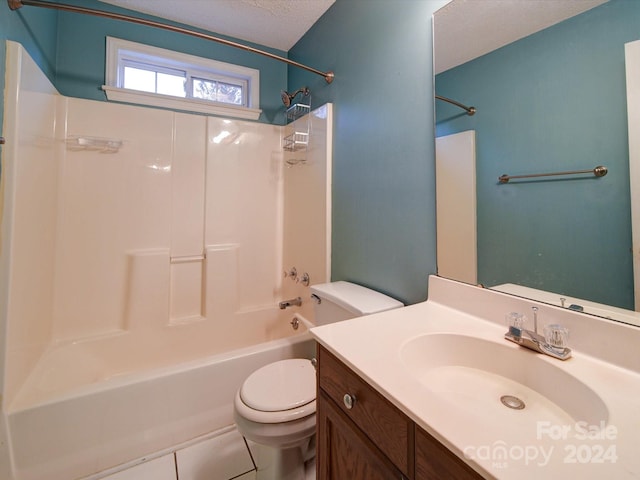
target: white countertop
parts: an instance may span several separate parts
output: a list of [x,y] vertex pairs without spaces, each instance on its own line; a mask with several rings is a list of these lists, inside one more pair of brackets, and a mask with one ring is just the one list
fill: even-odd
[[[310,333],[324,346],[360,375],[420,426],[439,440],[486,478],[513,479],[628,479],[640,477],[640,372],[610,363],[575,349],[572,358],[563,362],[525,349],[503,339],[506,329],[501,320],[488,321],[430,299],[426,302],[396,310],[313,328]],[[549,362],[580,381],[599,396],[609,412],[604,424],[594,420],[578,424],[570,417],[538,418],[532,423],[531,410],[510,410],[502,406],[488,408],[479,398],[476,406],[472,399],[458,399],[435,393],[426,382],[421,382],[407,365],[400,352],[406,343],[420,336],[440,333],[460,334],[496,342],[502,347],[515,349],[517,355],[539,355],[542,362]],[[503,295],[487,291],[489,301],[498,304]],[[559,383],[552,388],[562,390],[565,385]],[[464,286],[459,294],[463,295],[470,286]],[[456,288],[455,283],[448,282],[447,288]],[[496,305],[495,312],[502,311],[500,305]],[[627,355],[638,355],[637,349]]]

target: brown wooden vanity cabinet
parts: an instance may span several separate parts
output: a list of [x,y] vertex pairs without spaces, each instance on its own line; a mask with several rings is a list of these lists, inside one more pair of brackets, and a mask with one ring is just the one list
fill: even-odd
[[357,428],[347,415],[341,412],[325,394],[321,394],[317,409],[318,433],[321,444],[317,444],[318,453],[321,457],[317,457],[318,479],[381,480],[406,478],[391,462],[377,446]]
[[317,480],[435,480],[448,479],[455,480],[482,479],[479,475],[436,440],[420,428],[402,412],[338,359],[321,346],[318,346],[317,432]]
[[415,479],[420,480],[470,480],[483,479],[483,477],[461,460],[452,452],[438,441],[422,429],[416,426],[415,443],[416,466],[415,467]]
[[318,480],[376,480],[413,478],[414,463],[413,458],[413,422],[356,374],[323,348],[319,346],[318,359],[317,429],[317,450]]

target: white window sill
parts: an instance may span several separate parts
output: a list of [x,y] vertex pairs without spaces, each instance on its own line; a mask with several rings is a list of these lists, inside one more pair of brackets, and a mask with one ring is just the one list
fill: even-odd
[[108,100],[113,101],[153,106],[177,110],[187,111],[238,118],[252,120],[257,120],[262,112],[262,109],[254,109],[210,102],[205,100],[189,99],[176,97],[121,88],[106,86],[101,87],[106,93]]

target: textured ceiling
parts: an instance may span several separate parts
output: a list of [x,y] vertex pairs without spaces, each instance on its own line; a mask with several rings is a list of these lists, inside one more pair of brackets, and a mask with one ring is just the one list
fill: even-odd
[[545,28],[604,3],[609,0],[453,0],[435,14],[434,28],[435,44],[435,69],[437,73],[450,69]]
[[310,28],[336,0],[100,0],[106,3],[179,22],[213,32],[284,51],[288,51]]
[[[604,3],[609,0],[453,0],[435,14],[435,68],[438,73],[458,65]],[[287,52],[310,28],[336,0],[101,0],[103,2],[201,28],[208,31],[270,47]],[[377,0],[379,1],[398,2],[408,0]],[[366,4],[366,0],[354,0]]]

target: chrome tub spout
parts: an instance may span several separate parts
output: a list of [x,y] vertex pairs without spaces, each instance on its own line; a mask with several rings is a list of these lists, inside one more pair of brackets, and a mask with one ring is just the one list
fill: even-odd
[[294,299],[292,299],[279,302],[279,308],[284,310],[285,309],[292,306],[301,306],[302,304],[302,299],[301,297],[297,297]]

